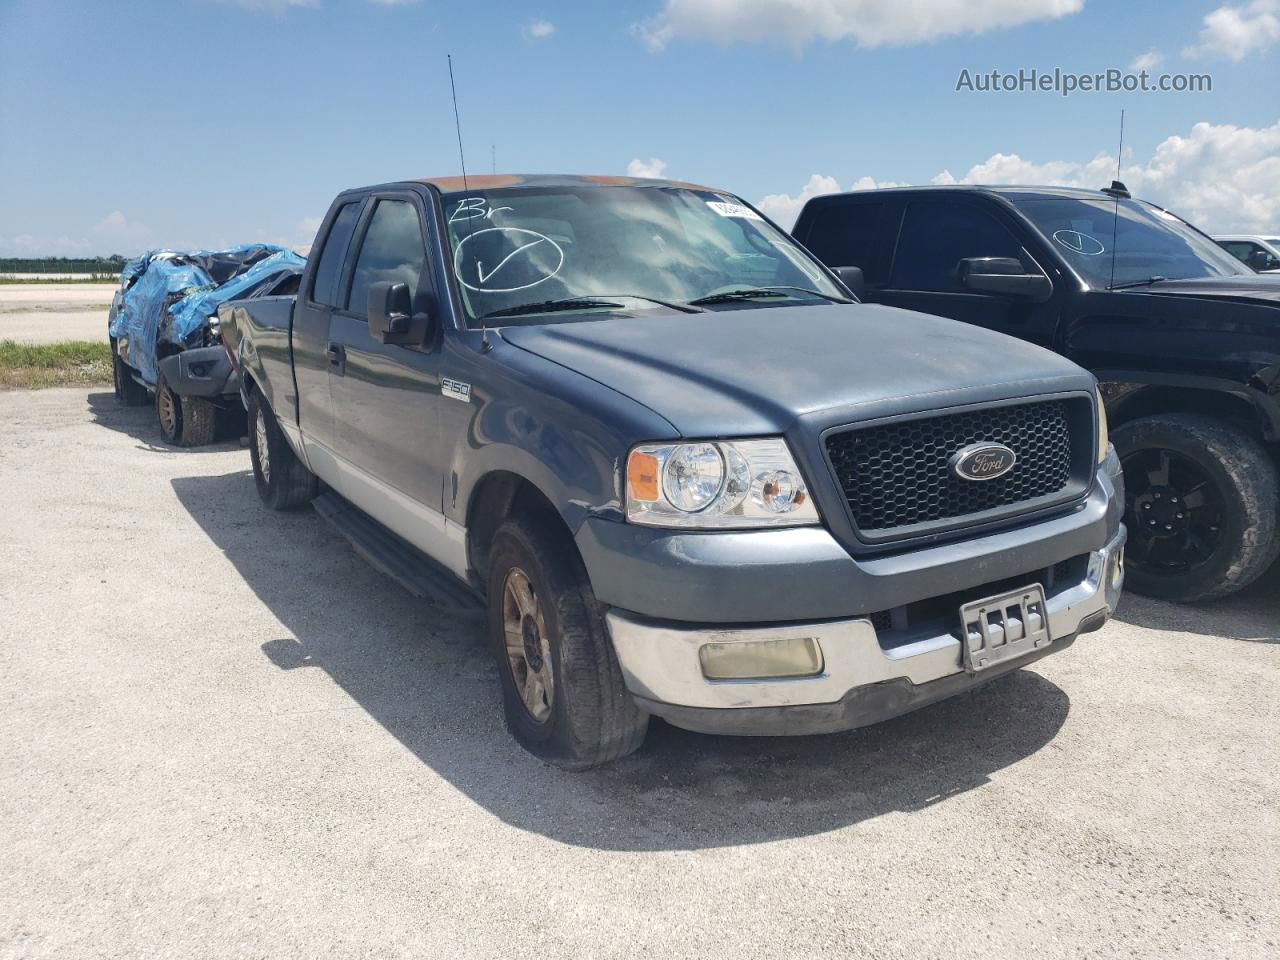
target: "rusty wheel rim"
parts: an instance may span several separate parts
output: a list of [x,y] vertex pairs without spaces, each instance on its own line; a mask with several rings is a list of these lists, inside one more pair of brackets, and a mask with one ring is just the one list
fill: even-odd
[[535,722],[543,723],[550,717],[554,703],[554,678],[550,646],[544,617],[538,596],[527,574],[519,568],[511,568],[504,582],[502,609],[506,661],[525,710]]
[[178,415],[177,404],[171,390],[166,385],[162,384],[157,389],[157,412],[163,430],[168,438],[176,438],[178,430]]

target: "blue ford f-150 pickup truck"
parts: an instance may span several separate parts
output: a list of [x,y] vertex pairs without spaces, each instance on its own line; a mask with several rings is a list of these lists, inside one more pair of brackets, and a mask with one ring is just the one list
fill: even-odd
[[486,607],[509,728],[529,751],[566,767],[592,766],[636,749],[652,714],[689,729],[740,734],[822,733],[871,723],[944,698],[1059,650],[1106,623],[1123,580],[1120,472],[1092,376],[1064,358],[1011,337],[899,309],[857,303],[830,270],[737,196],[692,184],[615,177],[492,176],[402,182],[347,191],[337,197],[320,228],[298,295],[225,304],[219,322],[248,410],[257,491],[273,509],[314,504],[378,566],[417,592]]

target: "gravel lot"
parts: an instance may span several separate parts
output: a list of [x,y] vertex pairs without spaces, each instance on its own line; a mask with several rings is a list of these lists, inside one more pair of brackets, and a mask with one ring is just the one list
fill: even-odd
[[1064,653],[975,693],[865,731],[803,740],[733,740],[655,727],[641,753],[608,769],[573,776],[542,765],[519,750],[501,728],[496,677],[475,622],[440,614],[379,577],[313,514],[270,515],[255,498],[246,451],[231,443],[191,452],[160,447],[151,411],[118,408],[108,392],[70,389],[0,394],[0,481],[8,506],[0,527],[0,936],[6,957],[800,957],[1262,957],[1280,954],[1280,710],[1280,571],[1235,601],[1187,609],[1129,597],[1118,621]]
[[32,343],[50,343],[68,340],[107,340],[107,316],[110,303],[117,288],[117,284],[0,284],[0,338]]

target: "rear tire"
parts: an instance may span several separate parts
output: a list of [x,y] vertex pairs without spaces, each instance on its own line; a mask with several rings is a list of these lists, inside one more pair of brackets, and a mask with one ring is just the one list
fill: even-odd
[[272,510],[291,510],[300,508],[314,499],[318,492],[318,480],[296,456],[282,432],[274,414],[256,388],[249,396],[248,416],[249,444],[255,484],[262,501]]
[[551,522],[521,518],[505,521],[495,534],[490,554],[488,585],[489,631],[500,678],[507,727],[518,742],[531,753],[557,766],[580,771],[631,754],[643,743],[649,717],[637,707],[626,687],[602,613],[571,539]]
[[1261,444],[1240,428],[1211,417],[1192,414],[1166,414],[1131,421],[1113,430],[1112,436],[1125,471],[1126,503],[1125,521],[1129,531],[1126,586],[1138,593],[1181,602],[1201,601],[1225,597],[1251,584],[1269,568],[1280,550],[1277,534],[1277,512],[1280,507],[1280,485],[1276,465]]
[[119,357],[116,339],[112,338],[111,343],[112,353],[114,393],[118,401],[126,406],[142,406],[147,404],[150,398],[147,389],[133,379],[131,368]]

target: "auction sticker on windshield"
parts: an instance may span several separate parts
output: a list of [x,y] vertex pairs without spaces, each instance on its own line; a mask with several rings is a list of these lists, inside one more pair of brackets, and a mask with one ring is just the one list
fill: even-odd
[[761,216],[745,205],[736,203],[715,201],[707,201],[707,206],[722,216],[756,220],[763,220]]

